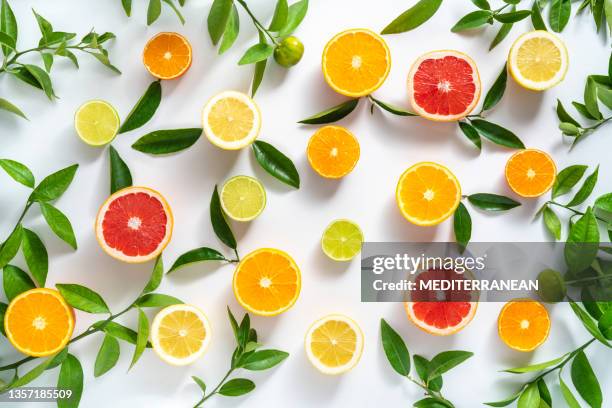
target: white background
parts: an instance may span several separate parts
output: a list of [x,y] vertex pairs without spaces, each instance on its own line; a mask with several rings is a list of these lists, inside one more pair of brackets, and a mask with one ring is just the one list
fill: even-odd
[[[411,351],[430,357],[443,350],[460,349],[475,351],[475,357],[445,376],[444,394],[459,407],[480,406],[483,401],[499,400],[513,393],[520,378],[497,372],[502,368],[555,358],[581,344],[589,338],[566,304],[548,307],[554,317],[550,339],[531,355],[509,350],[497,337],[496,320],[501,304],[481,304],[474,322],[459,335],[443,338],[429,336],[408,323],[401,304],[360,304],[359,260],[343,265],[326,259],[318,243],[325,226],[336,217],[357,220],[369,241],[452,241],[450,221],[434,228],[420,228],[407,223],[397,211],[393,192],[399,175],[416,161],[431,160],[445,164],[457,175],[465,193],[490,192],[513,196],[504,182],[503,167],[511,152],[485,141],[480,155],[453,124],[431,123],[417,118],[405,119],[377,112],[371,116],[365,103],[341,123],[355,133],[361,144],[361,159],[354,171],[342,181],[323,180],[309,168],[304,149],[315,127],[299,126],[296,121],[344,100],[324,83],[320,67],[321,52],[327,40],[341,30],[360,26],[379,31],[412,2],[351,0],[313,1],[307,16],[297,33],[307,47],[302,63],[287,72],[272,63],[256,98],[263,115],[262,139],[273,143],[295,161],[303,182],[298,192],[283,185],[259,169],[250,151],[228,152],[216,149],[203,138],[188,150],[170,157],[151,157],[129,148],[138,137],[155,129],[200,126],[201,107],[213,94],[226,89],[248,90],[252,70],[235,64],[246,48],[255,42],[255,33],[246,15],[242,15],[242,33],[233,49],[219,58],[204,27],[210,1],[187,0],[183,27],[165,5],[161,19],[151,27],[146,26],[146,1],[135,0],[132,18],[125,17],[119,1],[11,1],[20,26],[19,48],[33,47],[40,37],[30,6],[51,21],[56,29],[84,34],[90,29],[115,32],[119,38],[110,47],[111,60],[124,72],[118,77],[86,55],[79,55],[81,69],[76,71],[67,60],[57,60],[51,73],[59,101],[49,102],[42,93],[5,75],[0,79],[2,94],[22,108],[32,120],[28,122],[0,112],[0,155],[28,164],[40,181],[44,175],[74,163],[81,164],[74,183],[57,204],[71,219],[80,245],[76,254],[48,230],[35,207],[23,222],[42,236],[50,254],[49,288],[60,281],[84,284],[99,292],[115,312],[122,309],[136,296],[148,278],[152,265],[127,265],[109,258],[97,245],[93,231],[93,220],[109,189],[108,151],[84,145],[73,131],[73,112],[87,99],[103,99],[116,106],[122,119],[152,80],[140,61],[145,42],[158,31],[179,31],[193,43],[193,66],[181,79],[163,83],[163,101],[155,117],[145,127],[118,137],[113,143],[132,170],[135,183],[160,190],[172,205],[175,216],[174,236],[164,255],[167,267],[183,252],[204,245],[226,250],[213,234],[207,210],[213,186],[236,174],[256,175],[268,190],[268,206],[256,222],[235,226],[241,255],[263,246],[278,247],[292,254],[302,270],[303,287],[299,300],[289,312],[275,318],[252,318],[264,345],[289,351],[292,356],[281,365],[265,373],[238,373],[257,381],[257,390],[243,398],[214,397],[209,406],[408,406],[422,396],[418,388],[399,377],[387,363],[380,344],[379,321],[383,316],[404,336]],[[70,348],[81,359],[86,376],[82,407],[191,406],[201,395],[189,376],[198,375],[212,388],[226,371],[234,345],[225,310],[226,304],[242,316],[231,290],[232,266],[215,264],[188,267],[165,279],[159,290],[201,307],[211,319],[214,337],[207,355],[190,367],[170,367],[148,350],[130,373],[126,373],[134,347],[123,343],[120,363],[102,378],[93,379],[93,364],[102,336],[91,336]],[[565,82],[546,93],[530,93],[509,80],[505,98],[491,114],[490,119],[515,131],[527,145],[551,152],[559,168],[578,163],[601,166],[595,196],[611,190],[610,127],[603,128],[570,152],[561,139],[553,108],[557,97],[568,103],[582,96],[586,75],[606,72],[609,46],[604,35],[595,35],[593,19],[587,14],[574,18],[563,34],[572,62]],[[414,58],[435,49],[456,49],[470,54],[477,62],[485,89],[495,80],[514,37],[532,27],[528,21],[517,24],[507,40],[491,52],[486,52],[495,28],[464,35],[453,34],[448,29],[474,6],[469,1],[447,1],[432,20],[412,32],[386,37],[394,62],[388,79],[375,96],[392,103],[406,105],[405,77]],[[358,367],[339,378],[323,376],[310,365],[303,350],[303,336],[312,321],[332,312],[344,313],[359,322],[365,334],[365,349]],[[473,241],[549,241],[541,221],[532,222],[533,215],[544,199],[522,200],[523,206],[505,214],[486,215],[473,209]],[[0,236],[5,237],[13,226],[30,192],[0,173]],[[611,390],[610,353],[597,343],[587,350],[604,389]],[[272,12],[272,1],[251,1],[255,14],[267,20]],[[22,358],[2,339],[2,364]],[[76,334],[94,321],[92,316],[78,312]],[[36,380],[35,385],[55,385],[57,369]],[[551,383],[556,403],[562,404],[557,381]],[[134,328],[134,312],[120,321]],[[603,405],[612,407],[612,395],[608,391]]]

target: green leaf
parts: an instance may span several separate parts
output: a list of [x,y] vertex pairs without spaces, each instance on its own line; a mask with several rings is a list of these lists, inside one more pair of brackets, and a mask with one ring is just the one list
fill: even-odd
[[[541,402],[540,407],[538,408],[550,408],[552,405],[552,398],[549,390],[544,379],[542,378],[537,381],[538,388],[540,396]],[[547,405],[543,407],[541,403],[546,403]]]
[[581,350],[576,355],[573,360],[571,367],[571,375],[572,381],[576,389],[583,399],[593,408],[600,408],[602,405],[603,398],[600,386],[596,376],[583,350]]
[[120,355],[120,346],[118,340],[114,337],[108,334],[106,334],[96,357],[94,368],[94,377],[98,377],[106,373],[116,365]]
[[491,22],[493,14],[490,10],[478,10],[467,14],[463,17],[451,28],[451,32],[459,32],[480,27]]
[[428,397],[418,401],[413,404],[413,407],[418,408],[454,408],[454,406],[449,402],[445,400],[435,397]]
[[277,0],[274,13],[270,24],[267,30],[274,32],[278,32],[286,25],[289,12],[289,8],[287,0]]
[[473,4],[477,6],[479,8],[485,10],[489,10],[492,8],[487,0],[471,0]]
[[561,376],[561,371],[559,374],[559,379],[561,391],[564,398],[569,408],[581,408],[580,404],[578,402],[569,388],[563,380]]
[[570,123],[577,127],[581,127],[581,126],[574,118],[569,115],[560,100],[557,100],[557,106],[556,111],[559,121],[563,123]]
[[523,143],[514,133],[496,124],[480,119],[471,120],[471,124],[478,130],[481,135],[495,143],[504,146],[512,148],[522,149],[526,148]]
[[223,36],[219,49],[219,54],[222,54],[231,48],[238,36],[240,27],[239,16],[237,9],[235,5],[233,5],[231,11]]
[[[267,65],[267,59],[265,59],[256,63],[255,64],[253,74],[253,78],[251,86],[251,97],[254,97],[262,82]],[[263,37],[263,34],[260,33],[260,37]],[[262,39],[259,40],[262,41]]]
[[3,269],[3,286],[6,297],[10,301],[20,294],[28,290],[34,289],[36,286],[28,274],[18,267],[11,265],[6,265]]
[[566,244],[565,243],[564,253],[566,264],[571,272],[581,272],[590,266],[597,254],[599,242],[599,233],[597,221],[590,207],[584,215],[580,217],[578,221],[571,226]]
[[534,1],[534,3],[531,10],[531,18],[532,24],[535,30],[542,30],[546,31],[548,29],[547,28],[545,24],[541,13],[541,9],[538,1]]
[[429,380],[433,379],[448,371],[462,363],[466,360],[473,356],[473,353],[464,351],[454,350],[452,351],[448,351],[442,352],[435,356],[431,359],[430,369],[428,377]]
[[164,267],[163,264],[162,253],[156,259],[151,276],[148,282],[144,288],[142,294],[151,292],[158,288],[163,278]]
[[35,180],[33,175],[31,171],[24,165],[16,161],[8,159],[0,159],[0,167],[2,167],[9,176],[19,183],[27,187],[34,188],[35,184]]
[[159,17],[161,13],[161,0],[149,0],[149,2],[147,12],[147,25],[150,25],[154,23]]
[[[0,31],[8,35],[16,42],[18,38],[18,28],[16,20],[13,12],[7,0],[2,0],[0,8]],[[12,50],[8,47],[2,45],[2,50],[4,55],[8,56]]]
[[519,11],[497,14],[494,15],[494,19],[502,23],[514,23],[523,20],[531,15],[531,11],[527,10],[519,10]]
[[608,347],[612,348],[612,344],[608,343],[606,339],[599,330],[599,329],[593,320],[587,312],[574,302],[570,300],[570,305],[573,311],[582,323],[585,328],[589,333],[603,344]]
[[110,166],[110,193],[112,194],[124,188],[132,186],[133,182],[130,170],[117,151],[113,146],[109,146]]
[[172,9],[177,17],[178,17],[181,24],[185,24],[185,20],[179,9],[176,7],[173,1],[174,0],[161,0],[165,3]]
[[50,72],[53,64],[53,54],[41,52],[41,58],[42,58],[45,69],[48,72]]
[[132,0],[121,0],[123,9],[124,9],[126,15],[129,17],[131,16],[132,2]]
[[288,357],[289,353],[283,351],[270,349],[271,350],[266,350],[256,351],[247,355],[239,364],[240,367],[252,371],[260,371],[269,369],[280,363]]
[[7,239],[0,247],[0,268],[4,268],[16,255],[18,252],[22,242],[23,232],[22,224],[18,224],[15,228],[11,233]]
[[54,356],[50,356],[45,360],[41,363],[33,368],[28,372],[16,379],[5,389],[2,391],[4,392],[10,389],[15,389],[23,386],[28,384],[33,381],[41,375],[54,360]]
[[350,99],[342,103],[305,119],[297,122],[303,124],[324,124],[336,122],[345,117],[349,114],[355,109],[359,102],[359,98],[354,99]]
[[271,56],[274,51],[274,47],[269,44],[265,43],[259,43],[250,47],[245,53],[239,61],[237,65],[243,65],[252,64],[260,61],[265,60]]
[[214,231],[217,236],[224,244],[233,249],[236,249],[237,245],[235,237],[226,220],[221,207],[217,186],[215,185],[210,204],[210,214],[211,222]]
[[405,343],[399,334],[383,319],[381,319],[380,323],[382,344],[387,358],[393,369],[399,374],[403,376],[409,375],[410,371],[410,355]]
[[49,99],[53,99],[56,98],[52,85],[51,80],[47,72],[43,69],[35,65],[26,64],[22,66],[28,71],[28,72],[36,81],[38,83]]
[[[607,20],[608,26],[609,31],[612,32],[612,0],[605,0],[604,7],[604,11],[605,19]],[[609,76],[612,81],[612,58],[610,59],[609,72]]]
[[398,116],[418,116],[418,115],[405,109],[379,100],[371,96],[370,98],[375,104],[383,109],[388,112]]
[[601,210],[608,212],[612,212],[612,193],[607,193],[597,198],[594,204],[594,207]]
[[[135,331],[120,324],[112,321],[107,322],[105,321],[99,321],[94,324],[93,327],[99,327],[103,326],[103,331],[108,334],[120,340],[128,342],[132,344],[136,344],[137,334]],[[151,347],[149,343],[146,347]]]
[[58,408],[78,408],[83,389],[83,372],[81,364],[75,356],[69,353],[61,366],[60,373],[58,378],[57,387],[59,389],[71,390],[72,392],[70,398],[56,400]]
[[44,202],[40,202],[39,204],[42,214],[50,228],[57,236],[68,244],[74,249],[77,250],[77,243],[72,226],[69,220],[59,209],[48,203]]
[[60,365],[66,360],[68,353],[68,347],[66,347],[63,349],[54,356],[51,363],[47,366],[46,370],[50,370]]
[[32,10],[35,17],[41,33],[43,37],[43,39],[41,40],[44,45],[45,43],[46,45],[48,36],[53,32],[53,28],[50,22],[48,21],[40,15],[33,10]]
[[179,256],[167,273],[170,273],[184,266],[194,263],[213,260],[216,261],[222,261],[226,260],[225,256],[218,251],[214,249],[206,247],[201,247],[189,251]]
[[565,27],[569,21],[571,13],[571,0],[552,0],[552,5],[549,16],[549,23],[552,30],[558,33],[562,31]]
[[175,129],[154,131],[147,134],[138,139],[132,146],[132,148],[141,152],[157,155],[167,154],[177,152],[188,148],[194,144],[199,138],[202,132],[202,128],[188,128],[184,129]]
[[530,383],[527,387],[523,392],[519,398],[517,404],[517,408],[540,408],[540,397],[538,387],[536,383]]
[[238,342],[239,346],[243,349],[245,348],[249,340],[251,333],[250,320],[250,316],[246,312],[238,328]]
[[45,287],[46,279],[48,271],[48,254],[44,244],[36,233],[28,229],[23,228],[22,246],[22,250],[27,265],[32,275],[40,287]]
[[20,66],[12,71],[7,71],[15,77],[28,84],[38,89],[42,90],[42,87],[35,77],[23,66]]
[[573,207],[582,204],[591,194],[597,182],[599,166],[598,165],[594,172],[586,178],[582,186],[575,195],[566,206]]
[[48,176],[39,183],[32,193],[30,200],[42,202],[52,201],[58,199],[67,189],[70,185],[78,168],[78,164],[73,165],[58,171]]
[[428,376],[430,368],[430,361],[423,357],[419,355],[414,355],[413,360],[415,368],[419,377],[426,385],[430,390],[437,391],[441,391],[443,384],[443,380],[442,376],[432,379],[428,381]]
[[255,157],[259,164],[271,175],[284,183],[293,187],[299,189],[300,185],[300,176],[295,166],[291,160],[281,152],[269,143],[259,140],[257,140],[252,144]]
[[468,196],[468,199],[471,204],[483,210],[492,211],[505,211],[516,207],[521,205],[520,203],[508,197],[500,195],[485,193],[477,193]]
[[4,328],[4,319],[8,306],[6,303],[2,302],[0,302],[0,333],[6,337],[6,334]]
[[481,139],[479,134],[477,130],[473,126],[466,122],[459,121],[458,124],[461,130],[466,137],[481,151]]
[[199,386],[202,391],[203,396],[206,392],[206,385],[204,381],[198,377],[196,376],[191,376],[192,380]]
[[207,25],[210,38],[215,46],[221,38],[227,26],[227,23],[229,19],[233,4],[233,0],[214,0],[213,2],[207,18]]
[[556,240],[560,240],[561,236],[561,223],[558,217],[554,211],[550,208],[547,205],[543,211],[543,216],[544,222],[548,230],[553,236]]
[[483,106],[483,110],[489,110],[493,108],[502,98],[504,94],[506,88],[507,80],[507,62],[503,68],[496,80],[492,86],[486,94]]
[[184,303],[179,299],[175,297],[169,295],[153,293],[149,293],[140,297],[136,302],[136,306],[144,308],[149,307],[163,307],[178,304]]
[[494,407],[503,407],[507,406],[511,404],[520,397],[523,391],[523,389],[520,390],[520,391],[512,396],[500,401],[495,402],[491,402],[483,403],[486,405]]
[[130,365],[130,369],[134,366],[141,356],[145,349],[148,341],[149,333],[149,326],[148,319],[145,313],[138,307],[138,329],[137,334],[136,345],[132,360]]
[[12,113],[21,117],[27,120],[28,119],[24,113],[15,105],[6,99],[2,98],[0,98],[0,110],[3,110]]
[[568,354],[566,354],[558,358],[545,362],[531,365],[527,366],[508,369],[502,371],[515,374],[520,374],[541,371],[545,369],[556,365],[564,361]]
[[255,389],[255,384],[251,380],[240,378],[235,378],[228,381],[222,385],[218,392],[220,394],[226,396],[230,396],[234,397],[243,395],[248,393]]
[[95,314],[110,313],[108,306],[100,295],[92,290],[84,286],[76,284],[56,284],[56,286],[62,296],[66,301],[69,304],[76,309]]
[[612,309],[608,309],[600,318],[598,322],[598,327],[600,331],[607,340],[612,340]]
[[455,238],[457,243],[459,247],[459,251],[463,253],[470,240],[471,236],[472,228],[472,222],[471,217],[467,209],[464,204],[460,202],[454,214],[454,222],[453,220]]
[[598,119],[591,115],[584,104],[574,101],[573,100],[572,104],[577,111],[583,116],[589,119],[593,120],[597,120]]
[[573,165],[566,168],[559,172],[557,176],[554,184],[552,188],[552,199],[565,194],[569,192],[578,182],[584,174],[588,166],[584,165]]
[[279,33],[279,37],[284,37],[289,35],[293,33],[301,23],[305,17],[308,9],[309,1],[307,0],[301,0],[294,3],[289,7],[288,12],[287,21],[285,25]]
[[[489,47],[489,52],[493,49],[498,45],[507,37],[511,30],[514,24],[512,23],[508,23],[510,24],[502,24],[498,32],[492,41]],[[513,6],[511,10],[516,10],[515,6]]]
[[161,82],[157,80],[151,83],[143,95],[139,99],[128,115],[119,129],[119,133],[124,133],[139,128],[148,122],[154,115],[161,102],[162,94]]
[[598,120],[602,120],[602,115],[598,107],[597,86],[593,78],[589,77],[586,84],[584,94],[585,107],[591,116]]
[[87,53],[94,57],[96,59],[102,64],[114,72],[121,75],[121,71],[111,63],[108,57],[105,53],[99,53],[91,52],[87,51]]
[[234,316],[229,307],[228,305],[227,307],[228,319],[229,319],[236,342],[239,343],[239,337],[238,333],[239,331],[239,327],[237,322]]
[[442,3],[442,0],[419,0],[415,5],[401,14],[382,30],[381,34],[391,34],[407,32],[421,25],[431,18],[436,12]]

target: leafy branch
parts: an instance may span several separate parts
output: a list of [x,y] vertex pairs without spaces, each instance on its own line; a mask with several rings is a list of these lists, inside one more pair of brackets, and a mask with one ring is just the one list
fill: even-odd
[[[162,10],[162,3],[166,4],[166,5],[172,9],[178,18],[182,25],[185,23],[185,20],[179,9],[173,0],[149,0],[147,11],[147,25],[151,25],[160,17]],[[132,7],[132,0],[121,0],[122,6],[127,17],[131,17]],[[186,0],[178,0],[178,6],[183,7]]]

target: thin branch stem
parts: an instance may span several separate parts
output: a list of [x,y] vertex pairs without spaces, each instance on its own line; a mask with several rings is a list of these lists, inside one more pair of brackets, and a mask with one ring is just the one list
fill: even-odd
[[265,34],[275,45],[279,45],[279,44],[275,38],[271,34],[259,21],[253,14],[244,0],[238,0],[236,1],[240,4],[250,17],[258,30],[259,31]]
[[198,407],[207,400],[211,397],[216,394],[220,387],[224,384],[227,379],[232,373],[234,370],[234,368],[230,368],[223,378],[222,379],[217,385],[209,394],[204,396],[195,406],[194,408]]
[[[556,206],[561,207],[573,212],[574,215],[585,215],[585,213],[577,210],[568,206],[551,200],[547,202],[547,204],[551,204]],[[608,223],[608,221],[596,215],[595,214],[595,218],[600,221],[606,223]]]

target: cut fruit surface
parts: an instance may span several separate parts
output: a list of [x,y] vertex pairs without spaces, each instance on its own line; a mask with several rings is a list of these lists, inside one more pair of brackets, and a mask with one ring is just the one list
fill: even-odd
[[525,149],[519,151],[511,156],[506,165],[505,170],[505,177],[511,189],[518,194],[524,197],[537,197],[542,195],[551,189],[555,181],[556,175],[556,167],[554,162],[548,154],[542,151],[535,149]]
[[377,34],[367,29],[351,29],[338,34],[331,39],[324,48],[322,60],[322,68],[326,82],[338,93],[351,97],[359,97],[367,95],[373,92],[381,86],[387,77],[391,66],[391,57],[389,49],[383,38]]
[[75,129],[79,137],[86,143],[93,146],[102,146],[111,142],[117,134],[120,126],[120,119],[118,114],[114,107],[105,101],[99,100],[93,100],[85,103],[76,111],[74,121]]
[[127,187],[110,196],[99,210],[95,226],[97,240],[104,251],[117,259],[127,262],[134,263],[145,262],[155,258],[164,250],[171,238],[173,226],[173,217],[169,205],[160,193],[145,187]]
[[174,79],[183,75],[189,68],[192,62],[192,49],[190,44],[184,36],[174,32],[161,32],[150,39],[145,46],[143,53],[143,63],[150,74],[160,79]]
[[323,251],[330,258],[337,261],[348,261],[355,257],[360,251],[364,239],[362,231],[357,224],[349,220],[341,219],[332,222],[326,229],[323,234],[321,242]]
[[481,82],[476,64],[470,57],[457,51],[446,50],[444,51],[433,51],[419,57],[413,65],[408,76],[408,93],[412,106],[416,113],[425,118],[436,121],[456,121],[470,114],[476,106],[479,100],[481,92]]
[[62,350],[68,343],[73,333],[74,327],[74,312],[57,290],[44,288],[36,288],[24,292],[15,297],[10,303],[5,313],[4,320],[4,328],[9,342],[20,352],[33,357],[42,357],[52,355]]
[[405,171],[399,179],[396,190],[396,201],[403,216],[410,222],[420,226],[430,226],[438,224],[450,217],[454,212],[459,204],[461,197],[461,188],[458,181],[452,172],[442,165],[430,162],[422,162],[414,165]]
[[203,127],[206,135],[210,142],[219,147],[226,150],[235,150],[240,149],[249,145],[256,139],[259,134],[261,123],[261,115],[258,107],[254,101],[247,95],[243,93],[235,91],[224,91],[211,98],[204,108],[203,113]]
[[544,343],[548,336],[550,331],[551,322],[546,308],[539,302],[528,299],[517,299],[507,303],[501,310],[498,320],[498,332],[502,341],[511,348],[520,351],[532,351]]
[[163,308],[155,317],[151,328],[151,342],[154,350],[163,361],[173,365],[187,365],[192,363],[202,356],[210,344],[211,338],[211,329],[207,316],[198,308],[192,305],[178,304]]
[[545,30],[536,30],[522,35],[515,41],[510,50],[508,61],[510,73],[517,82],[525,88],[538,91],[549,89],[562,81],[567,73],[569,62],[567,48],[561,39],[555,35]]
[[338,179],[345,176],[353,170],[359,159],[360,155],[360,147],[358,141],[354,135],[345,128],[338,126],[324,126],[316,131],[309,141],[307,148],[307,155],[310,165],[321,177]]
[[341,374],[350,370],[358,363],[362,354],[364,341],[363,334],[356,322],[346,316],[334,314],[325,317],[315,322],[309,329],[305,338],[305,347],[307,356],[310,362],[319,370],[323,373],[333,375]]
[[264,248],[250,253],[242,259],[236,268],[233,278],[233,290],[236,298],[243,307],[252,313],[263,316],[273,316],[285,312],[295,303],[299,295],[301,287],[301,276],[300,271],[294,260],[286,253],[278,249]]
[[229,217],[237,221],[251,221],[261,214],[265,207],[266,203],[266,193],[264,187],[260,181],[252,177],[246,176],[235,176],[227,181],[223,186],[221,191],[220,198],[221,204],[224,211]]

